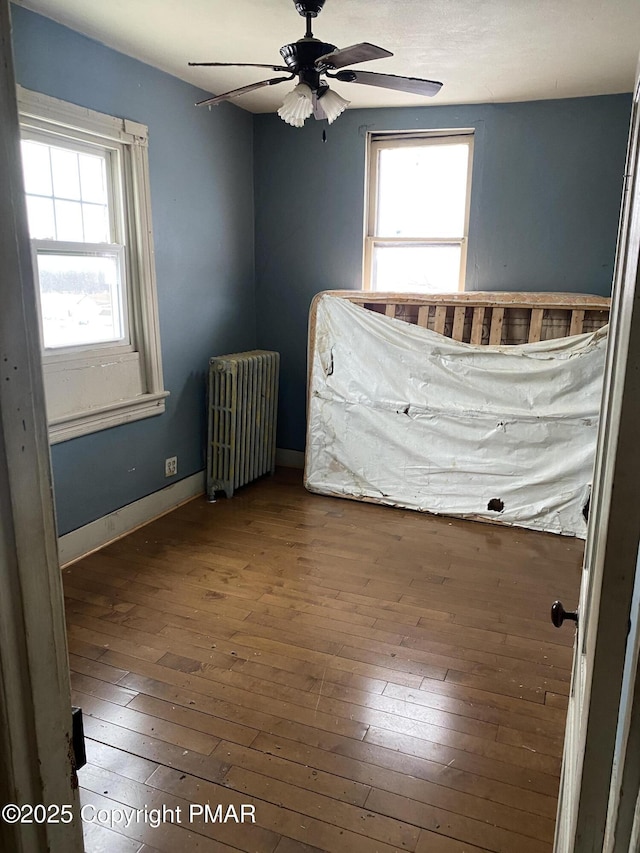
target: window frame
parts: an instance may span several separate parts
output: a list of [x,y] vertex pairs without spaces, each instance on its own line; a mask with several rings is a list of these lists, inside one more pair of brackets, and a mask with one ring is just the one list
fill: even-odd
[[71,344],[67,346],[46,347],[44,339],[44,319],[42,313],[42,292],[40,287],[36,285],[36,296],[38,305],[40,325],[40,341],[43,360],[54,361],[64,356],[82,357],[82,353],[99,350],[103,352],[107,349],[116,351],[134,351],[130,323],[130,291],[127,280],[125,256],[125,246],[121,244],[86,243],[52,240],[44,240],[33,238],[31,242],[33,268],[37,283],[39,276],[39,258],[46,254],[88,257],[94,256],[103,257],[112,257],[117,259],[120,278],[120,324],[124,333],[121,338],[82,344]]
[[[367,168],[363,259],[363,289],[378,292],[373,286],[373,259],[375,247],[412,246],[418,248],[424,246],[460,246],[460,266],[457,291],[450,292],[459,292],[465,289],[471,196],[474,143],[474,128],[457,128],[427,131],[387,132],[388,133],[372,132],[367,133]],[[441,237],[436,238],[423,235],[411,237],[380,237],[376,233],[378,206],[378,195],[379,151],[383,149],[437,145],[458,144],[462,143],[468,145],[468,157],[464,223],[464,231],[461,236]]]
[[[122,172],[122,145],[118,143],[105,144],[106,140],[89,141],[87,135],[76,129],[73,136],[66,134],[56,134],[64,143],[64,148],[79,154],[103,154],[107,165],[107,204],[109,212],[109,229],[112,242],[118,244],[124,244],[124,227],[123,188],[118,177]],[[52,132],[30,128],[21,123],[21,140],[38,143],[50,146],[55,144],[58,140],[52,138]],[[47,197],[25,190],[27,197],[34,196]],[[54,200],[61,197],[55,195],[55,191],[52,186],[52,196]]]
[[[34,254],[44,245],[54,252],[56,245],[77,246],[89,255],[107,244],[113,252],[121,245],[124,258],[122,303],[127,319],[128,340],[45,349],[41,333],[41,344],[51,444],[59,442],[128,422],[160,414],[164,411],[168,392],[164,390],[159,332],[159,323],[152,230],[148,156],[148,129],[140,123],[96,112],[17,86],[21,133],[24,138],[78,150],[106,150],[112,160],[108,172],[111,237],[113,243],[105,244],[33,239],[31,243]],[[37,279],[34,283],[40,309],[40,288]]]

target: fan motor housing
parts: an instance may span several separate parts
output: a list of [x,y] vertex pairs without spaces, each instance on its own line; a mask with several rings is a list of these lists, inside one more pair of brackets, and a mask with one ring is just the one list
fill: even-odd
[[280,48],[280,53],[289,69],[295,73],[307,70],[318,72],[324,71],[328,66],[321,64],[315,65],[318,58],[338,49],[335,45],[323,42],[314,38],[303,38],[294,43],[288,44]]
[[326,0],[315,0],[315,2],[298,2],[294,0],[294,4],[299,14],[306,17],[308,15],[315,18],[320,13]]

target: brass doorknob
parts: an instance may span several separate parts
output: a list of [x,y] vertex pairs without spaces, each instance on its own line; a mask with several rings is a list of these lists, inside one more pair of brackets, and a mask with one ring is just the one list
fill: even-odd
[[551,611],[551,621],[556,628],[560,628],[565,620],[570,620],[578,623],[578,611],[571,612],[565,610],[561,601],[556,601],[552,604]]

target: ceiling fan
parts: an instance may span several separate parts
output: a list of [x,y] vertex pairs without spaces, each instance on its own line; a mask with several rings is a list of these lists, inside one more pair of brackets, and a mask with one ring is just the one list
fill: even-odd
[[224,62],[188,62],[190,66],[222,67],[227,66],[267,68],[277,72],[287,72],[288,76],[279,76],[247,85],[199,102],[195,106],[213,106],[252,91],[298,78],[299,82],[286,97],[277,114],[291,126],[301,127],[312,112],[316,119],[327,119],[330,124],[344,111],[350,102],[331,89],[323,77],[349,83],[356,83],[433,97],[440,89],[443,83],[418,78],[347,69],[346,66],[392,56],[391,52],[370,43],[364,42],[341,49],[332,44],[323,42],[313,36],[311,22],[322,10],[326,0],[293,0],[297,12],[306,19],[306,32],[303,38],[279,48],[286,65]]

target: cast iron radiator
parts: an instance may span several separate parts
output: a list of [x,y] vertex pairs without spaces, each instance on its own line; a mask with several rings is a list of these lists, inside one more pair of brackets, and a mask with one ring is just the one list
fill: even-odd
[[276,426],[280,353],[257,350],[210,358],[209,368],[207,471],[207,497],[213,502],[217,491],[224,491],[229,499],[233,494],[235,489],[275,469]]

